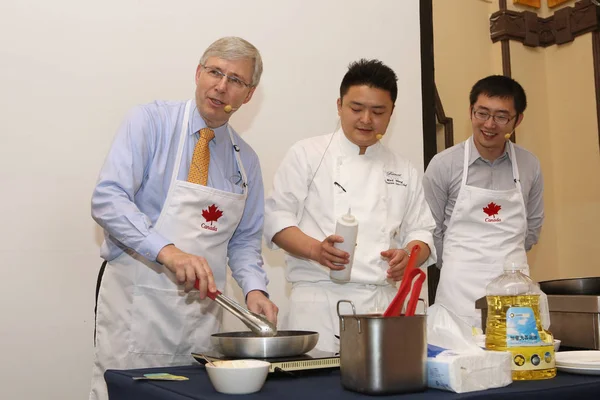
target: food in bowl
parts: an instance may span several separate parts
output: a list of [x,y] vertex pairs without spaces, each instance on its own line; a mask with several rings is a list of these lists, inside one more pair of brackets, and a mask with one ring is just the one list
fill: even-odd
[[213,361],[214,366],[208,363],[205,366],[210,380],[217,392],[228,394],[246,394],[258,392],[263,386],[269,371],[270,363],[265,361],[248,359],[246,360],[233,360]]
[[224,361],[213,361],[213,363],[216,367],[223,368],[248,368],[252,366],[253,365],[253,361],[258,361],[256,360],[226,360]]

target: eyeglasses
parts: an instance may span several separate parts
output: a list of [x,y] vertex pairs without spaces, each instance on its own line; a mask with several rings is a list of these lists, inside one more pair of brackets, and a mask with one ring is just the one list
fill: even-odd
[[517,116],[516,115],[511,117],[510,117],[506,115],[493,115],[487,112],[478,110],[473,111],[475,118],[482,121],[486,121],[491,117],[492,117],[494,122],[499,125],[503,125],[503,126],[507,124],[513,119]]
[[241,89],[245,87],[248,88],[252,86],[237,77],[228,75],[224,73],[218,69],[211,67],[206,66],[201,64],[201,65],[206,71],[209,77],[215,80],[215,81],[219,81],[223,79],[224,76],[227,80],[228,84],[237,89]]

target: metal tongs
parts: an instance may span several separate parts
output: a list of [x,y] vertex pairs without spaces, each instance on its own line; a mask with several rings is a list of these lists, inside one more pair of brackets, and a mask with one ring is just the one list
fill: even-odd
[[[418,255],[420,251],[420,246],[414,245],[411,251],[407,266],[404,272],[403,277],[398,292],[382,316],[386,317],[395,316],[400,316],[405,300],[410,292],[410,295],[404,315],[407,316],[412,316],[414,315],[423,283],[426,278],[425,272],[415,266]],[[413,280],[415,281],[413,285]]]
[[[241,320],[247,327],[259,336],[264,337],[272,337],[277,335],[277,327],[264,316],[250,311],[232,299],[226,296],[217,290],[216,292],[208,292],[207,296]],[[199,281],[197,280],[194,287],[199,290]]]

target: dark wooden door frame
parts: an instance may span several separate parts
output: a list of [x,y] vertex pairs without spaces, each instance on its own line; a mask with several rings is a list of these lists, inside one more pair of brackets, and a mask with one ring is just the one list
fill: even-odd
[[[436,97],[434,61],[433,22],[433,9],[432,0],[420,0],[420,31],[421,53],[421,72],[422,96],[423,149],[424,161],[425,169],[437,152],[436,131],[435,101]],[[436,265],[428,266],[428,304],[433,304],[436,290],[439,279],[439,270]]]
[[436,137],[435,101],[434,57],[433,34],[433,13],[432,0],[420,0],[420,30],[421,52],[421,71],[422,93],[423,144],[424,158],[425,169],[437,152]]

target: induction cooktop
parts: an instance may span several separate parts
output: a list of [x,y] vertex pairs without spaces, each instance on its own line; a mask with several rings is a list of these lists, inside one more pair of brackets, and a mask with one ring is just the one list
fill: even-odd
[[[340,368],[340,360],[339,353],[334,353],[324,352],[318,350],[314,350],[301,355],[295,356],[271,358],[262,359],[271,363],[269,373],[278,372],[282,372],[303,371],[336,368]],[[235,358],[225,356],[219,353],[211,352],[203,354],[212,360],[231,360]],[[207,363],[199,353],[192,353],[193,358],[203,365]]]

